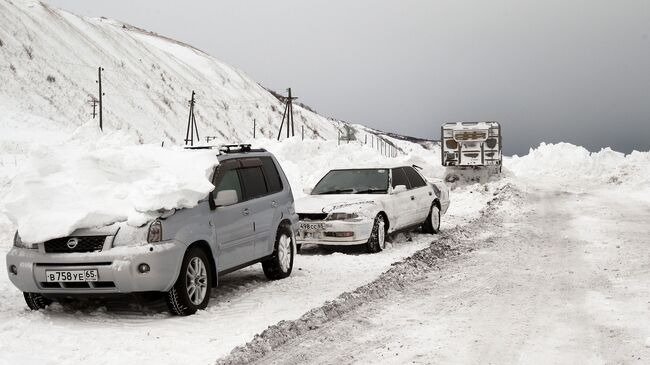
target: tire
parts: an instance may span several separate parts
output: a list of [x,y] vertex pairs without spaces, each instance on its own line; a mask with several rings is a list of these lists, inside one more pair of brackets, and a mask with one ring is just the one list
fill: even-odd
[[269,258],[263,261],[262,265],[265,276],[270,280],[277,280],[286,278],[291,274],[295,255],[294,248],[293,235],[289,226],[282,225],[277,229],[273,255]]
[[25,301],[30,309],[35,311],[44,309],[48,306],[54,301],[38,293],[31,293],[25,292],[23,293]]
[[382,251],[386,246],[386,240],[385,221],[383,215],[378,214],[375,219],[373,225],[372,231],[370,236],[366,244],[366,246],[368,253],[376,253]]
[[297,253],[300,253],[301,252],[302,244],[296,244],[296,249]]
[[172,314],[182,316],[192,315],[198,310],[205,309],[209,301],[213,281],[210,263],[206,253],[201,249],[197,247],[192,247],[185,253],[178,278],[175,284],[167,294],[166,298],[168,309]]
[[436,204],[433,204],[427,217],[425,221],[422,226],[425,233],[434,234],[438,233],[440,230],[441,215],[440,210]]

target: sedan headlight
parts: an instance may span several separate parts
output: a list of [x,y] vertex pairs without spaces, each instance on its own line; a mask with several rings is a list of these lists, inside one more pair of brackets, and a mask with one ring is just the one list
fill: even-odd
[[158,242],[162,241],[162,222],[159,220],[155,220],[150,224],[147,238],[147,242],[151,243]]
[[35,249],[39,246],[37,244],[33,244],[23,243],[20,236],[16,230],[14,237],[14,239],[13,246],[18,248]]
[[351,220],[356,219],[360,216],[356,213],[330,213],[326,218],[326,220]]

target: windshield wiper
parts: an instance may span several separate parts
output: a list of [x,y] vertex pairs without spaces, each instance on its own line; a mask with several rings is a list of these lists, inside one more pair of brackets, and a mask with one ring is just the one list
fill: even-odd
[[387,192],[387,189],[368,189],[366,190],[356,191],[355,194],[370,194],[374,193],[383,192],[381,193]]
[[328,194],[336,194],[353,192],[355,190],[353,189],[337,189],[335,190],[327,191],[320,193],[319,194],[319,195]]

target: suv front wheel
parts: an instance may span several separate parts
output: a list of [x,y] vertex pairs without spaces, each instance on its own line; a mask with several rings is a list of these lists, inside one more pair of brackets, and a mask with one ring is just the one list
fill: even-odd
[[290,276],[292,270],[294,258],[294,248],[292,231],[289,226],[283,225],[278,228],[276,237],[273,255],[269,258],[262,262],[263,271],[266,277],[271,280],[276,280],[285,278]]
[[186,253],[184,257],[179,276],[175,284],[167,294],[167,304],[169,309],[172,314],[183,316],[194,314],[198,310],[206,308],[209,301],[212,285],[212,278],[209,260],[205,252],[201,249],[197,247],[192,247]]

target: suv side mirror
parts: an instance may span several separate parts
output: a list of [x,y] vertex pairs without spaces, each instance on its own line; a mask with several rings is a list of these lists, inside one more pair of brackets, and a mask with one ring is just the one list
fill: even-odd
[[392,193],[395,194],[406,191],[407,189],[405,185],[398,185],[394,187]]
[[235,190],[223,190],[218,192],[216,197],[214,200],[215,207],[232,205],[238,202],[238,198],[237,193]]
[[308,187],[304,187],[302,190],[306,195],[310,195],[313,190],[313,189]]

